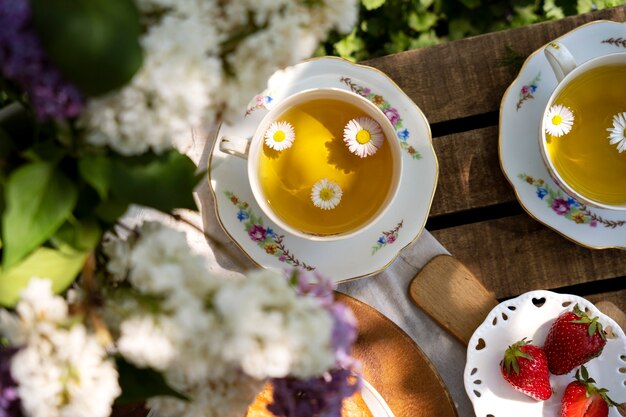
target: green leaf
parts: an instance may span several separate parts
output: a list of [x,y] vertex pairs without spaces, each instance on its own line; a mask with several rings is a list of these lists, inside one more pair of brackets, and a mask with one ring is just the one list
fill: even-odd
[[99,218],[111,224],[115,223],[128,209],[130,203],[124,202],[108,200],[103,201],[95,208],[94,213]]
[[366,10],[373,10],[378,8],[385,4],[385,0],[361,0],[362,5],[364,6]]
[[356,34],[356,30],[353,30],[350,34],[334,44],[334,48],[339,56],[345,59],[355,61],[355,53],[365,47],[363,40]]
[[577,0],[577,12],[580,13],[585,13],[589,12],[593,10],[593,1],[591,0]]
[[48,239],[70,215],[77,201],[77,190],[75,185],[53,165],[45,162],[36,162],[21,167],[11,175],[6,185],[5,193],[6,209],[2,217],[2,231],[4,247],[3,260],[3,267],[7,268],[16,263],[29,253]]
[[88,254],[87,252],[76,251],[66,246],[58,250],[43,247],[39,248],[20,263],[0,272],[0,306],[13,307],[19,299],[21,293],[32,277],[41,277],[50,279],[52,283],[52,288],[55,293],[59,293],[63,291],[74,281],[81,270]]
[[474,9],[480,6],[481,4],[481,0],[460,0],[462,4],[466,6],[469,9]]
[[436,25],[438,18],[436,14],[432,13],[416,13],[414,12],[409,14],[408,20],[408,24],[410,28],[418,32],[426,31]]
[[166,212],[176,208],[197,209],[193,196],[193,191],[200,178],[196,173],[196,165],[187,157],[177,151],[173,150],[161,155],[130,158],[119,158],[111,160],[110,179],[110,193],[113,200],[128,203],[132,203],[150,207]]
[[110,183],[110,170],[111,166],[110,159],[102,155],[89,155],[80,159],[78,165],[80,175],[86,182],[96,190],[102,199],[106,199],[108,195]]
[[139,402],[155,396],[169,396],[184,400],[189,399],[169,386],[161,373],[149,368],[139,368],[129,363],[122,358],[116,360],[117,369],[119,374],[119,381],[122,393],[114,402],[119,405]]
[[48,56],[65,77],[85,93],[89,95],[100,95],[120,87],[127,83],[141,66],[142,60],[142,51],[139,41],[141,30],[139,14],[132,0],[31,0],[34,24]]
[[97,222],[93,219],[85,219],[81,221],[73,219],[70,219],[63,224],[52,238],[52,243],[58,246],[68,245],[78,251],[92,251],[98,244],[102,235],[102,231]]
[[461,39],[469,35],[475,34],[475,30],[471,23],[468,19],[462,17],[458,18],[449,20],[449,39],[454,40]]
[[61,147],[53,140],[46,140],[46,141],[37,143],[22,153],[22,156],[29,161],[36,162],[40,161],[52,163],[57,163],[67,154],[67,150]]
[[561,19],[565,17],[565,15],[562,8],[556,5],[555,0],[545,0],[544,2],[543,9],[547,18],[555,20],[557,19]]

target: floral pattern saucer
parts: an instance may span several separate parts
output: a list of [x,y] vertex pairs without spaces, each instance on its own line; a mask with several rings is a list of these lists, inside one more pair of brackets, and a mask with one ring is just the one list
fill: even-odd
[[[557,83],[556,78],[541,48],[531,54],[524,64],[518,76],[504,94],[500,110],[500,128],[499,149],[501,166],[506,177],[512,185],[521,204],[531,216],[578,244],[592,248],[613,248],[626,249],[626,213],[587,206],[569,197],[550,176],[543,162],[539,148],[540,123],[544,108]],[[557,40],[566,46],[579,64],[597,56],[626,51],[626,24],[607,21],[597,21],[582,26],[562,36]]]
[[364,232],[352,238],[328,242],[316,242],[293,236],[274,225],[262,212],[255,201],[247,178],[246,161],[219,151],[219,142],[215,141],[209,163],[210,188],[215,196],[217,217],[224,230],[255,263],[266,268],[281,268],[296,266],[318,271],[339,282],[380,272],[390,264],[402,249],[415,241],[423,230],[430,208],[438,177],[438,165],[432,144],[430,128],[424,115],[411,99],[387,76],[374,68],[353,64],[340,58],[324,57],[308,61],[275,73],[269,80],[267,90],[255,97],[236,123],[221,125],[217,137],[228,136],[250,137],[267,110],[277,102],[294,93],[311,88],[328,87],[340,88],[355,92],[376,104],[390,120],[396,131],[403,155],[403,173],[398,194],[386,214]]

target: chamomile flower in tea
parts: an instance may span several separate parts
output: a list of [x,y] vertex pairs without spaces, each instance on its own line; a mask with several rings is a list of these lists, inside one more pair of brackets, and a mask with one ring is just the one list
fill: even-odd
[[549,134],[556,137],[560,137],[570,132],[572,128],[574,120],[574,115],[570,109],[562,105],[552,105],[549,109],[544,119],[544,129]]
[[380,125],[375,121],[368,117],[359,117],[348,122],[344,129],[344,141],[347,145],[350,151],[362,158],[374,154],[383,143],[384,137]]
[[626,150],[626,112],[622,112],[614,116],[612,121],[613,127],[608,129],[610,142],[611,145],[617,145],[617,149],[620,153]]
[[314,183],[311,194],[311,198],[315,206],[324,210],[330,210],[335,208],[340,202],[342,195],[342,191],[339,185],[335,182],[326,178]]
[[295,140],[295,132],[293,127],[290,123],[282,121],[275,121],[270,125],[265,134],[265,144],[272,149],[280,151],[290,148]]

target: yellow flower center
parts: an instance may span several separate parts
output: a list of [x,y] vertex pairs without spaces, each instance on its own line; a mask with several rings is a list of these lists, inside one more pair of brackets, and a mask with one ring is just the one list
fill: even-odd
[[562,123],[562,118],[561,116],[557,114],[558,115],[553,116],[552,121],[553,125],[557,126]]
[[334,195],[334,193],[331,189],[327,188],[323,188],[320,192],[319,194],[320,198],[324,201],[328,201],[332,199]]
[[369,142],[371,138],[370,133],[366,130],[362,129],[357,132],[356,137],[356,141],[360,144],[365,144]]
[[282,142],[286,137],[285,131],[279,130],[274,133],[273,138],[275,142]]
[[625,138],[626,136],[626,129],[624,129],[623,133],[622,133]]

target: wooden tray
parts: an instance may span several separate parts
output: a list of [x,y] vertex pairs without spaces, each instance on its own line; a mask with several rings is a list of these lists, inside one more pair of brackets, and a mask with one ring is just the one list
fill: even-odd
[[354,349],[354,356],[362,361],[364,377],[383,397],[396,417],[459,417],[449,393],[441,378],[426,356],[413,340],[393,322],[373,308],[353,298],[343,294],[337,294],[337,299],[347,304],[353,311],[358,321],[359,336]]

